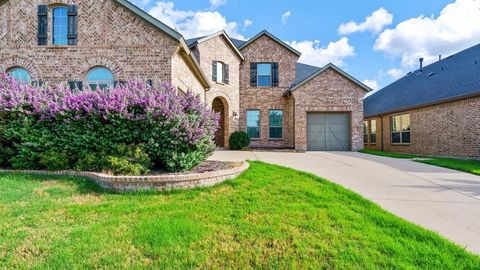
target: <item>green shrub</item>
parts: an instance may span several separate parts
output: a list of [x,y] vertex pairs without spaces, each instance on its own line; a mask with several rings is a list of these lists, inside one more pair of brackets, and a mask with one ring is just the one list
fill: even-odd
[[242,131],[237,131],[233,133],[232,133],[229,140],[229,145],[231,150],[241,150],[249,146],[250,143],[250,139],[247,133]]
[[187,171],[203,162],[214,150],[214,134],[218,126],[219,115],[205,106],[198,97],[189,92],[186,96],[177,95],[177,89],[165,83],[160,88],[151,88],[142,83],[133,81],[115,88],[102,91],[94,91],[88,90],[73,92],[68,89],[54,88],[36,89],[30,86],[17,83],[11,78],[0,73],[0,166],[21,169],[77,170],[105,172],[116,174],[137,175],[144,174],[156,166],[171,172]]
[[72,168],[72,164],[71,159],[72,155],[68,153],[63,150],[60,150],[53,148],[51,149],[50,149],[45,152],[39,154],[40,161],[39,161],[41,165],[43,165],[46,169],[51,170],[67,170],[71,168]]

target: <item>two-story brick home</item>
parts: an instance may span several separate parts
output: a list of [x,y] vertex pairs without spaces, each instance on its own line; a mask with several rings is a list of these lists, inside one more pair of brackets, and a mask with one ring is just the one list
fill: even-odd
[[200,96],[204,102],[221,114],[221,126],[216,135],[216,144],[227,147],[230,133],[239,130],[246,131],[252,139],[251,147],[282,148],[292,148],[300,150],[357,150],[363,147],[362,121],[363,117],[363,97],[369,88],[331,63],[322,68],[298,63],[300,53],[267,31],[263,31],[246,41],[232,39],[223,31],[204,37],[187,40],[180,34],[154,18],[126,0],[0,0],[0,72],[8,72],[20,80],[39,83],[62,84],[81,90],[87,86],[106,88],[129,79],[143,80],[149,83],[168,80],[181,91],[192,91]]
[[[211,76],[211,89],[220,89],[207,91],[207,101],[213,101],[214,109],[220,112],[229,111],[229,115],[225,118],[218,136],[225,138],[219,140],[221,146],[227,139],[229,134],[236,130],[245,130],[252,139],[251,147],[274,148],[293,148],[299,150],[347,151],[361,149],[363,145],[362,129],[363,109],[363,98],[369,88],[334,65],[329,64],[322,68],[298,63],[300,53],[267,31],[263,31],[247,41],[231,39],[223,32],[204,37],[186,40],[207,74]],[[228,76],[231,84],[219,79],[220,72],[223,77]],[[217,97],[221,98],[224,108],[214,101]],[[240,67],[232,66],[236,60]],[[227,68],[219,68],[220,65]],[[222,49],[221,43],[225,45]]]

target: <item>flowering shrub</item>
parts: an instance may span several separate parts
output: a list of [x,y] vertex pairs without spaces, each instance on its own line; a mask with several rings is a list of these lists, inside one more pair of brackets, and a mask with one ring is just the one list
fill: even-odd
[[143,83],[132,81],[109,90],[99,91],[74,91],[59,87],[35,88],[25,84],[18,83],[12,78],[6,75],[0,75],[0,153],[3,157],[0,161],[0,166],[27,169],[74,169],[104,171],[119,173],[115,168],[122,167],[121,173],[126,173],[129,162],[138,165],[131,173],[145,172],[154,167],[160,167],[170,171],[183,171],[188,170],[205,160],[214,151],[213,134],[218,127],[219,116],[202,104],[199,98],[190,93],[183,97],[176,94],[176,89],[167,83],[158,88],[149,87]]

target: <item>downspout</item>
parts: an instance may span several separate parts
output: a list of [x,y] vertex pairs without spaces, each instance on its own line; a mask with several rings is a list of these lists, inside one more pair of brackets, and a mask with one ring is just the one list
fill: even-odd
[[381,124],[381,150],[383,153],[384,149],[384,129],[383,116],[380,116]]

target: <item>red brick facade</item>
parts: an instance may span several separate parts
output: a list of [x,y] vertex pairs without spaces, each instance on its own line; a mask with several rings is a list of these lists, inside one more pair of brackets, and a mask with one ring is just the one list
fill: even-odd
[[307,150],[307,113],[312,112],[341,112],[350,114],[350,149],[354,151],[363,149],[362,118],[363,120],[363,98],[366,93],[364,89],[339,73],[332,69],[328,69],[323,72],[293,92],[295,112],[295,126],[295,148],[298,150]]
[[[115,0],[17,0],[13,1],[0,1],[0,73],[15,67],[22,67],[28,71],[33,81],[42,81],[52,84],[66,84],[70,81],[82,81],[85,86],[87,73],[94,67],[102,66],[109,69],[117,81],[132,79],[170,82],[184,92],[189,90],[199,95],[204,102],[210,106],[215,102],[217,110],[225,112],[219,141],[221,145],[228,147],[228,139],[231,133],[238,130],[246,130],[246,110],[260,110],[260,138],[252,140],[251,147],[295,148],[299,150],[306,150],[306,112],[348,112],[351,116],[351,150],[361,149],[362,98],[365,93],[358,84],[338,72],[328,69],[297,89],[291,94],[287,93],[296,79],[296,65],[300,54],[269,34],[261,34],[238,52],[225,34],[215,35],[198,43],[190,51],[183,38],[177,38],[166,30],[145,18],[148,14],[141,14]],[[58,5],[78,5],[78,41],[76,45],[52,45],[52,10]],[[252,87],[250,83],[250,65],[252,63],[278,63],[278,85],[273,87]],[[48,22],[47,45],[39,46],[37,38],[37,5],[48,5]],[[269,114],[272,109],[283,111],[282,138],[270,138],[269,125]],[[219,61],[229,66],[229,83],[218,83],[212,80],[212,61]]]
[[[0,5],[0,72],[4,72],[13,67],[22,67],[28,70],[33,81],[43,81],[53,84],[65,84],[70,80],[85,81],[87,72],[92,68],[98,66],[104,66],[112,72],[116,80],[138,79],[160,81],[172,81],[178,86],[202,95],[204,89],[188,64],[179,42],[113,0],[18,0],[6,2]],[[78,45],[52,45],[52,8],[61,5],[78,4]],[[37,5],[49,5],[48,14],[48,45],[39,47],[37,40]]]
[[[418,154],[424,155],[469,157],[480,158],[480,97],[469,98],[415,109],[374,118],[367,118],[366,121],[376,119],[377,129],[377,144],[366,143],[365,148],[394,152]],[[403,115],[406,114],[410,115],[411,133],[410,143],[401,145],[391,143],[391,117],[395,115]],[[383,140],[381,139],[383,129]]]
[[[265,35],[256,40],[240,51],[245,58],[240,67],[240,130],[246,130],[246,110],[260,110],[260,138],[252,140],[251,147],[269,147],[290,148],[294,148],[293,131],[293,101],[283,96],[295,79],[295,65],[298,60],[298,56],[281,45],[269,37]],[[279,70],[279,83],[278,87],[250,87],[250,62],[278,62]],[[273,109],[278,109],[283,111],[283,138],[279,139],[269,139],[269,111]]]

